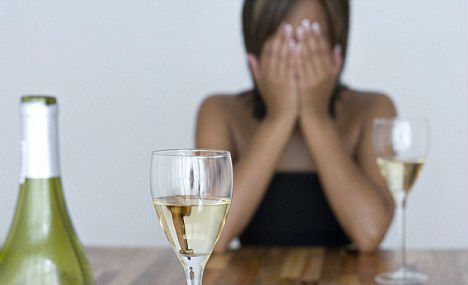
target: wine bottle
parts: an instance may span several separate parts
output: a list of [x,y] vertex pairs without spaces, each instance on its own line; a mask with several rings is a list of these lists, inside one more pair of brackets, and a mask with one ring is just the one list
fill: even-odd
[[92,274],[81,245],[75,232],[65,204],[59,168],[58,141],[58,106],[55,98],[46,96],[23,96],[21,100],[22,136],[22,168],[20,178],[19,196],[13,221],[0,257],[0,285],[25,284],[33,285],[38,284],[93,284]]

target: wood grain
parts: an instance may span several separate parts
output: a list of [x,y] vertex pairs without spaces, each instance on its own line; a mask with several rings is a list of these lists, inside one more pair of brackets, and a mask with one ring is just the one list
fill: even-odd
[[[245,247],[225,254],[213,255],[206,266],[203,280],[205,285],[212,284],[375,284],[374,277],[377,273],[393,270],[395,253],[391,251],[381,251],[371,254],[359,254],[358,252],[335,248],[307,247]],[[93,268],[96,285],[121,284],[185,284],[185,277],[181,266],[172,250],[167,248],[88,248],[87,253]],[[468,250],[422,250],[408,252],[408,261],[418,269],[427,273],[431,279],[425,284],[468,284]]]

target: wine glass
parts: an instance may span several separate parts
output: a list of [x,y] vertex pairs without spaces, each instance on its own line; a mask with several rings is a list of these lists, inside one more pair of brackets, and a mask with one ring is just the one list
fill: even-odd
[[232,198],[233,180],[231,157],[229,151],[213,150],[182,150],[161,150],[152,152],[151,165],[151,193],[156,213],[165,235],[175,252],[184,269],[188,285],[198,285],[202,283],[203,270],[213,250],[215,244],[219,237],[226,220]]
[[378,118],[374,120],[372,137],[374,150],[377,158],[377,163],[383,177],[386,179],[388,188],[391,192],[396,203],[397,215],[400,224],[399,241],[399,266],[395,272],[385,273],[378,274],[375,279],[377,283],[386,284],[420,284],[427,280],[427,274],[415,271],[407,266],[406,256],[405,233],[405,213],[408,195],[418,176],[423,166],[427,156],[429,147],[429,122],[425,119],[385,118]]

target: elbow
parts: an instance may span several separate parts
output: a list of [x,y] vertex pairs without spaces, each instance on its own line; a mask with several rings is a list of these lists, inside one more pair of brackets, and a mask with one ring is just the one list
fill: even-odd
[[357,233],[356,231],[353,240],[359,252],[364,253],[373,253],[378,249],[380,244],[384,238],[392,220],[393,214],[393,208],[389,207],[389,211],[387,213],[383,218],[374,220],[370,223],[365,226],[361,226]]
[[213,253],[218,254],[222,254],[226,252],[229,248],[229,240],[224,239],[222,235],[221,237],[217,242],[213,250]]
[[221,234],[214,247],[213,252],[215,254],[221,254],[225,253],[229,250],[238,248],[238,241],[236,244],[237,231],[230,226],[232,225],[228,223],[225,227],[223,232]]
[[220,244],[218,243],[215,247],[213,251],[214,254],[223,254],[227,251],[228,247],[225,245]]
[[381,232],[377,231],[371,231],[365,234],[362,234],[356,238],[355,243],[360,253],[370,253],[375,252],[378,248],[382,240],[384,235]]
[[377,250],[379,243],[372,241],[363,241],[359,242],[356,242],[357,247],[359,252],[364,254],[371,253],[375,252]]

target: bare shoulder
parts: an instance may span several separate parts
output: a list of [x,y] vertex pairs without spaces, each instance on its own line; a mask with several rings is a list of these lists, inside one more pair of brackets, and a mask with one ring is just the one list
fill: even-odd
[[353,109],[353,113],[361,114],[367,118],[371,117],[384,116],[396,116],[396,109],[394,104],[391,98],[387,95],[379,92],[369,91],[365,91],[350,89],[346,89],[343,93],[343,99],[344,103]]
[[237,107],[236,105],[239,105],[240,102],[238,93],[237,95],[229,94],[216,94],[214,95],[210,95],[205,98],[202,103],[200,109],[204,107],[212,107],[221,108],[225,110],[231,109]]
[[218,94],[207,96],[203,101],[199,109],[199,115],[206,113],[210,113],[217,116],[222,116],[227,119],[237,115],[246,109],[246,97],[247,93],[246,92],[238,94]]

